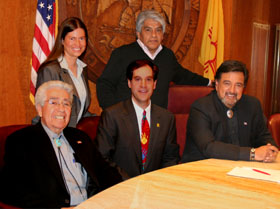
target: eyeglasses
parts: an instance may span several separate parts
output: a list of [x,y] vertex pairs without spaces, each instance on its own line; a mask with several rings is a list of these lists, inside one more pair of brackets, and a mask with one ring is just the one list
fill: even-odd
[[57,107],[61,105],[61,103],[63,107],[66,108],[71,108],[72,104],[70,101],[66,100],[59,101],[59,99],[52,99],[51,97],[51,99],[44,101],[51,105],[55,107]]

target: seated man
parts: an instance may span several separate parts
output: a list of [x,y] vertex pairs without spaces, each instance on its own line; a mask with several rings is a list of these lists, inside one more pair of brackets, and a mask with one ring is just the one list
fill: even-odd
[[225,61],[218,69],[215,76],[215,90],[208,95],[195,101],[191,108],[187,128],[187,137],[184,152],[182,158],[182,162],[186,162],[210,158],[214,158],[234,160],[253,160],[267,162],[271,162],[276,159],[278,152],[273,139],[267,128],[260,102],[255,98],[247,95],[243,95],[243,91],[248,79],[248,72],[245,65],[237,61]]
[[176,141],[176,132],[174,115],[165,109],[151,103],[151,96],[156,86],[158,71],[158,67],[148,60],[138,60],[131,63],[127,68],[126,74],[129,88],[131,89],[132,95],[130,99],[121,102],[108,108],[103,111],[97,134],[97,141],[99,150],[105,158],[117,165],[123,173],[123,177],[132,177],[158,169],[177,164],[179,160],[179,147]]
[[40,86],[36,94],[35,99],[36,110],[41,118],[41,122],[34,126],[30,126],[15,132],[8,137],[6,141],[4,161],[5,161],[0,180],[0,198],[2,202],[20,207],[53,208],[75,206],[94,194],[121,181],[121,176],[115,168],[110,167],[98,151],[93,145],[89,137],[83,132],[74,128],[67,127],[70,118],[73,95],[73,87],[61,81],[49,81]]

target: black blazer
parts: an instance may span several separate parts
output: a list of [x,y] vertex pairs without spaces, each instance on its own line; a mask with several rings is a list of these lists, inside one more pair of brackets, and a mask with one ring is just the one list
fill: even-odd
[[[67,70],[60,67],[60,64],[56,60],[41,66],[40,67],[38,71],[37,81],[36,86],[36,90],[45,82],[52,80],[59,80],[67,83],[73,86],[73,102],[72,106],[71,117],[68,126],[72,127],[76,127],[78,115],[80,111],[81,105],[80,99],[74,84]],[[87,97],[85,102],[85,106],[83,112],[82,117],[86,115],[90,104],[91,98],[91,96],[88,81],[87,72],[87,68],[84,68],[83,71],[82,76],[86,90]]]
[[184,152],[182,158],[182,162],[186,162],[210,158],[214,158],[234,160],[249,160],[250,152],[251,147],[258,147],[270,143],[276,145],[266,125],[260,102],[255,98],[244,94],[232,109],[237,117],[238,127],[238,136],[239,145],[232,144],[229,134],[230,132],[227,127],[227,113],[226,115],[227,107],[220,101],[215,90],[205,97],[199,99],[192,104],[187,125],[187,137]]
[[[20,207],[53,208],[68,207],[70,204],[70,196],[67,191],[65,186],[56,155],[50,140],[47,134],[40,123],[39,124],[25,128],[15,132],[9,136],[6,141],[4,161],[5,163],[1,175],[0,198],[2,202]],[[88,197],[121,181],[121,177],[115,168],[110,167],[104,160],[87,135],[78,129],[66,127],[63,132],[74,151],[76,159],[85,169],[88,175],[87,186]]]
[[130,178],[141,174],[165,167],[177,164],[180,159],[179,154],[179,146],[176,141],[176,131],[174,115],[165,109],[152,104],[151,109],[150,139],[147,157],[147,161],[143,172],[142,169],[142,161],[141,152],[140,135],[137,121],[137,117],[131,99],[121,102],[106,109],[102,113],[102,117],[98,128],[97,139],[98,147],[102,155],[110,161],[115,163],[129,175]]

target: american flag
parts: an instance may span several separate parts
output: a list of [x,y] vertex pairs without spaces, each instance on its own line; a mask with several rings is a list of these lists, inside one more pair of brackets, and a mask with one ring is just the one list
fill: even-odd
[[38,69],[41,63],[45,61],[55,43],[55,32],[56,34],[58,15],[57,16],[58,6],[58,0],[38,0],[36,14],[36,21],[35,25],[33,42],[32,55],[31,79],[30,84],[30,98],[34,105],[35,87],[36,89],[37,73]]

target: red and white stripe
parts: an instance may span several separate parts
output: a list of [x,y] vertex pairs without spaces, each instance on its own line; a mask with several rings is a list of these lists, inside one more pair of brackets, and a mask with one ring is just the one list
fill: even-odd
[[[31,72],[30,93],[30,98],[33,103],[34,103],[35,90],[36,86],[37,76],[37,72],[41,64],[45,61],[47,57],[50,53],[52,48],[54,45],[55,41],[56,19],[56,2],[53,2],[52,7],[52,13],[51,15],[53,16],[52,20],[53,20],[51,24],[49,22],[49,28],[39,10],[37,8],[36,15],[36,21],[34,33],[32,52],[32,65]],[[38,5],[44,3],[44,7],[47,7],[47,5],[49,1],[43,0],[38,0]]]

